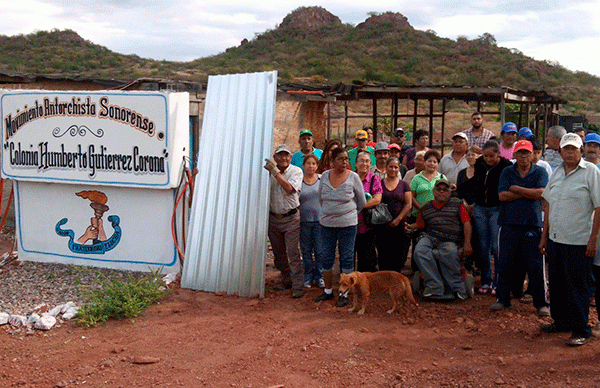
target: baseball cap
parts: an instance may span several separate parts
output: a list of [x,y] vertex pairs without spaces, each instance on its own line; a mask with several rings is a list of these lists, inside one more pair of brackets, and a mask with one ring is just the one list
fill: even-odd
[[516,152],[520,150],[526,150],[532,152],[533,152],[533,144],[528,140],[520,140],[515,143],[514,152]]
[[355,139],[368,139],[368,133],[364,130],[357,130],[355,134]]
[[401,149],[399,145],[394,143],[390,144],[387,148],[391,150],[393,148],[398,150],[401,151]]
[[458,132],[452,136],[452,139],[456,138],[454,137],[459,137],[465,139],[467,142],[468,144],[468,138],[466,134],[462,132]]
[[507,122],[502,126],[501,131],[503,133],[508,133],[513,132],[517,133],[517,127],[515,123],[511,122]]
[[534,135],[531,129],[527,127],[523,127],[519,130],[518,135],[518,136],[525,137],[530,137],[534,136]]
[[448,186],[449,187],[451,186],[449,181],[446,179],[440,179],[434,184],[434,188],[440,185],[440,184],[444,184]]
[[585,143],[596,143],[600,144],[600,135],[596,133],[590,133],[585,136],[584,144]]
[[375,152],[385,150],[389,150],[388,145],[386,142],[377,142],[375,146]]
[[309,129],[302,129],[299,134],[299,137],[302,137],[304,135],[308,135],[313,136],[312,130],[311,132]]
[[399,127],[394,130],[393,135],[396,137],[401,137],[405,135],[405,131],[403,130],[404,129]]
[[286,144],[281,144],[275,149],[274,154],[276,154],[280,152],[286,152],[290,154],[291,154],[291,152],[289,148]]
[[570,145],[574,146],[578,148],[581,148],[583,144],[582,140],[580,136],[574,133],[565,133],[567,134],[563,135],[560,141],[560,148]]

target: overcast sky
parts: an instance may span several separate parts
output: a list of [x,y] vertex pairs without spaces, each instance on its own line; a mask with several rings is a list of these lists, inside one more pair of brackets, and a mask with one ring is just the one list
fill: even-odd
[[526,55],[542,60],[557,61],[569,70],[584,71],[600,76],[600,0],[594,0],[461,0],[372,0],[367,2],[352,0],[322,2],[318,1],[279,1],[265,0],[257,3],[237,0],[208,1],[202,0],[89,0],[85,1],[61,0],[0,0],[0,12],[2,19],[0,35],[28,34],[38,30],[71,29],[79,33],[83,38],[104,46],[115,52],[160,60],[186,61],[219,53],[232,46],[237,46],[244,37],[251,40],[255,35],[276,27],[288,13],[301,6],[322,6],[346,23],[357,24],[365,20],[368,12],[384,12],[389,11],[402,13],[413,27],[420,30],[433,30],[440,36],[455,39],[461,35],[473,39],[487,32],[493,34],[500,46],[518,49]]

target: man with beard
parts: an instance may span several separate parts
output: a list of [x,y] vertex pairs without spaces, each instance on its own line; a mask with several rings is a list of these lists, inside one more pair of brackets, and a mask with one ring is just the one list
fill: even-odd
[[467,129],[463,132],[467,137],[468,142],[469,146],[477,146],[483,149],[486,142],[491,139],[495,135],[490,131],[483,127],[483,117],[480,112],[476,112],[471,115],[471,122],[472,128]]

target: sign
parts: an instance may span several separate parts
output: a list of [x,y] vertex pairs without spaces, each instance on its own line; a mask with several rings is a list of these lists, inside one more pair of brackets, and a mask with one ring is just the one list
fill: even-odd
[[103,186],[66,185],[21,181],[15,183],[15,205],[16,227],[20,260],[52,262],[141,271],[162,268],[164,272],[178,271],[179,262],[171,231],[171,219],[175,194],[173,190],[160,190],[144,188]]
[[172,188],[177,186],[189,137],[189,97],[187,93],[135,92],[66,92],[44,91],[14,91],[3,93],[0,98],[0,114],[2,121],[2,177],[19,180],[58,183]]

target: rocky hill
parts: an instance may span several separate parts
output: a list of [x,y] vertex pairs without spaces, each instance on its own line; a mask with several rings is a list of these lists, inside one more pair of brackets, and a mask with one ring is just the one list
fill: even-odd
[[576,113],[600,113],[600,100],[594,97],[600,93],[600,78],[584,72],[572,72],[556,63],[535,60],[516,50],[498,46],[493,35],[484,32],[477,38],[470,40],[464,37],[454,40],[437,36],[434,31],[415,30],[403,14],[389,12],[378,14],[373,13],[363,22],[355,26],[342,23],[340,19],[321,7],[301,7],[288,14],[278,26],[219,54],[185,63],[149,60],[133,55],[121,55],[85,40],[71,30],[44,32],[10,37],[0,36],[0,72],[34,73],[113,78],[163,77],[203,82],[209,74],[278,70],[281,82],[294,82],[333,83],[357,80],[408,85],[502,86],[533,90],[544,90],[568,99],[571,103],[563,108]]

